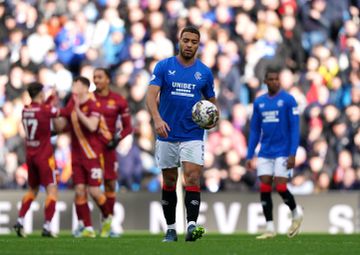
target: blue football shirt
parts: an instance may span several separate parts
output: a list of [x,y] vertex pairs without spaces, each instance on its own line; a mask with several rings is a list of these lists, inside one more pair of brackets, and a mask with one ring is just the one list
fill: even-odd
[[267,94],[261,96],[256,99],[253,106],[253,113],[250,125],[250,135],[249,139],[247,159],[251,159],[254,155],[255,149],[259,141],[261,145],[258,157],[271,158],[295,156],[297,148],[299,144],[299,113],[296,101],[293,96],[282,90],[274,96],[272,98]]
[[168,138],[158,137],[159,140],[166,141],[175,142],[195,140],[203,140],[204,134],[204,130],[192,121],[192,106],[203,98],[208,99],[215,96],[213,80],[213,76],[210,69],[199,60],[197,58],[192,66],[183,66],[175,56],[159,61],[156,65],[150,82],[150,86],[160,86],[160,95],[159,112],[161,117],[169,126],[171,130],[168,133]]

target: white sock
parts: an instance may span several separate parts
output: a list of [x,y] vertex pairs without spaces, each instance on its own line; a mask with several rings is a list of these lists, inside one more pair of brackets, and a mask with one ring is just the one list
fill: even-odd
[[84,227],[84,225],[83,220],[79,220],[78,223],[78,227],[80,228]]
[[174,223],[175,224],[171,224],[167,226],[168,229],[171,230],[169,229],[175,230],[176,228],[176,224]]
[[92,226],[88,226],[86,227],[85,228],[85,229],[90,231],[94,231],[93,227]]
[[190,221],[189,223],[188,221],[187,227],[191,226],[192,225],[196,225],[196,222],[194,221]]
[[266,230],[269,232],[275,232],[275,228],[274,223],[273,221],[267,221],[266,224]]
[[50,231],[50,222],[48,221],[46,221],[43,226],[43,228],[47,230],[48,231]]
[[24,225],[24,218],[23,217],[19,217],[17,220],[18,223],[22,225]]
[[299,218],[302,214],[300,207],[296,207],[292,212],[291,210],[292,216],[292,218],[295,219]]

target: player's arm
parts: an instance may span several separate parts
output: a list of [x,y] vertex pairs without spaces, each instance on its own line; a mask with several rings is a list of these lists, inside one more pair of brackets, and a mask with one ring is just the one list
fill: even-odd
[[128,105],[128,104],[124,99],[123,106],[124,107],[121,107],[120,115],[121,117],[122,129],[120,135],[120,139],[122,139],[124,138],[131,133],[132,133],[133,130],[131,122],[131,116],[130,111]]
[[57,117],[59,118],[54,118],[53,120],[54,128],[57,134],[58,133],[62,132],[66,129],[67,125],[67,121],[66,119],[62,117]]
[[290,134],[289,140],[290,138],[290,154],[288,159],[287,168],[290,169],[294,167],[295,165],[295,158],[297,149],[299,145],[300,135],[300,129],[299,110],[296,101],[292,98],[289,109],[288,110],[288,114],[290,129]]
[[76,104],[75,109],[76,113],[80,121],[89,131],[94,132],[98,129],[98,127],[100,119],[100,114],[95,112],[92,112],[90,116],[86,116],[80,109]]
[[208,98],[207,100],[214,104],[215,105],[216,105],[217,110],[216,112],[217,116],[214,123],[211,125],[206,127],[205,129],[210,129],[214,127],[218,124],[218,121],[220,117],[219,105],[218,107],[217,101],[215,97],[210,97],[212,98]]
[[158,95],[160,91],[160,86],[153,85],[149,85],[146,97],[146,104],[149,111],[153,119],[156,133],[160,136],[166,138],[168,137],[168,131],[170,131],[170,127],[168,125],[161,117],[158,108],[158,103],[157,101]]
[[253,169],[252,160],[253,157],[255,152],[255,149],[259,141],[261,132],[261,118],[260,114],[257,109],[257,105],[255,102],[253,108],[253,113],[250,124],[250,132],[248,144],[248,150],[246,160],[247,158],[246,164],[246,168],[249,170]]
[[67,102],[66,106],[58,110],[58,112],[57,116],[53,120],[54,127],[56,132],[65,132],[68,127],[68,123],[66,118],[69,117],[72,111],[74,106],[74,102],[72,98],[69,98],[71,99]]
[[213,125],[206,127],[206,129],[210,129],[216,126],[220,117],[220,112],[215,95],[214,86],[214,79],[212,74],[210,70],[209,71],[207,77],[207,81],[206,85],[202,90],[202,92],[205,98],[216,106],[218,110],[217,113],[217,118]]
[[111,139],[107,145],[107,148],[112,149],[116,148],[119,142],[133,131],[132,125],[131,122],[131,117],[129,108],[127,103],[126,100],[122,100],[124,101],[122,107],[120,107],[120,111],[119,114],[121,117],[122,129],[114,134],[113,138]]

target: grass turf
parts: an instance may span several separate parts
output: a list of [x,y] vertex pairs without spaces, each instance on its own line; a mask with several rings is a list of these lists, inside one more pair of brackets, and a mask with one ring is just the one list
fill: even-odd
[[347,235],[307,234],[301,234],[292,239],[290,239],[283,235],[279,235],[273,239],[269,240],[256,240],[254,235],[240,234],[229,235],[207,234],[201,239],[195,242],[190,243],[184,241],[184,236],[180,234],[178,243],[161,243],[163,235],[137,234],[125,234],[121,237],[116,239],[103,239],[98,237],[95,239],[76,239],[67,233],[62,233],[59,238],[55,239],[41,238],[39,233],[28,236],[24,239],[19,238],[14,235],[4,235],[0,236],[0,254],[3,255],[31,255],[55,255],[59,254],[74,255],[105,255],[123,254],[130,255],[135,254],[144,255],[153,254],[176,255],[189,255],[194,254],[199,255],[204,254],[209,255],[213,254],[220,255],[236,255],[257,254],[262,255],[273,254],[280,255],[284,254],[295,255],[308,255],[312,254],[317,255],[344,254],[348,255],[355,254],[360,254],[360,234]]

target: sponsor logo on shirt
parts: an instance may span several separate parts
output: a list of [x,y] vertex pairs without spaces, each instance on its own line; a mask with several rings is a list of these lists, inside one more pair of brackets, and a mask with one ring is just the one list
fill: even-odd
[[274,110],[272,111],[266,111],[262,112],[263,120],[264,123],[268,123],[279,122],[278,114],[279,116],[279,111]]
[[277,105],[278,107],[282,107],[284,105],[284,101],[281,99],[277,101]]
[[189,97],[194,97],[194,93],[193,92],[196,87],[196,84],[188,83],[176,82],[172,82],[172,85],[173,91],[171,91],[172,96],[173,95]]

